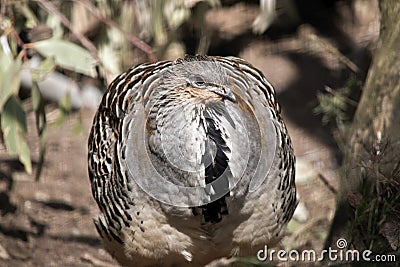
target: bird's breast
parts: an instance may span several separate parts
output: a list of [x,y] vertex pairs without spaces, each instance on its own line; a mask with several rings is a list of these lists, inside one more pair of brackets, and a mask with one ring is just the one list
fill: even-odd
[[241,177],[246,167],[251,148],[248,133],[248,122],[245,118],[244,111],[234,104],[229,105],[222,101],[210,104],[200,103],[193,104],[183,103],[177,103],[158,109],[156,115],[152,115],[148,124],[154,125],[154,129],[149,136],[149,148],[162,166],[158,165],[160,169],[169,168],[172,177],[176,174],[183,177],[184,181],[177,182],[186,186],[204,186],[217,176],[226,175],[225,170],[230,170],[229,175],[237,179]]
[[181,105],[173,109],[161,110],[156,118],[156,130],[153,136],[154,142],[151,142],[152,147],[167,163],[184,172],[197,173],[204,171],[204,165],[202,161],[204,156],[210,149],[208,139],[208,131],[206,121],[204,105]]

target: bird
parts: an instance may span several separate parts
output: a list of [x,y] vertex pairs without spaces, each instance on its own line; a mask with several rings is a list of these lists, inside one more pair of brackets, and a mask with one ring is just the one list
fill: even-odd
[[277,101],[274,89],[262,73],[245,60],[237,57],[187,55],[172,61],[161,61],[154,63],[143,63],[117,76],[110,84],[102,99],[94,118],[88,141],[88,170],[92,193],[101,213],[93,221],[106,249],[122,266],[204,266],[220,259],[230,259],[234,257],[255,256],[258,250],[279,243],[286,226],[292,216],[297,204],[295,180],[295,158],[289,134],[281,116],[281,108]]

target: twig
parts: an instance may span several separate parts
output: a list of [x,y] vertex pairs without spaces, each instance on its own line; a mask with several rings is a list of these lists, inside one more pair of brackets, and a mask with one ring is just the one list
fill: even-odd
[[1,18],[3,19],[5,16],[6,9],[7,5],[7,1],[5,0],[1,0],[1,5],[0,10]]
[[320,173],[318,173],[318,176],[320,179],[327,187],[332,193],[336,195],[337,194],[337,190],[331,185],[325,176],[324,176]]
[[81,3],[82,4],[95,16],[100,20],[104,22],[107,25],[111,27],[115,28],[125,35],[130,42],[139,49],[144,52],[148,56],[149,60],[153,62],[157,61],[157,59],[153,52],[151,47],[146,43],[134,35],[129,33],[126,31],[119,25],[102,14],[91,2],[87,0],[82,0],[78,1],[76,0],[72,0]]
[[329,93],[335,96],[337,96],[343,99],[344,101],[353,106],[356,107],[358,106],[358,102],[355,101],[343,95],[338,93],[328,86],[325,86],[325,90]]
[[23,60],[23,61],[27,61],[28,59],[27,54],[27,50],[29,47],[28,45],[23,42],[18,33],[17,33],[12,24],[12,26],[8,28],[4,31],[4,35],[6,36],[10,35],[17,43],[21,48],[21,51],[18,53],[17,58]]
[[313,41],[321,46],[326,49],[326,51],[332,55],[336,56],[339,61],[340,61],[355,73],[361,73],[361,71],[356,64],[343,54],[336,48],[328,42],[323,39],[317,35],[316,31],[311,26],[307,25],[308,26],[303,26],[300,30],[299,34],[312,41]]

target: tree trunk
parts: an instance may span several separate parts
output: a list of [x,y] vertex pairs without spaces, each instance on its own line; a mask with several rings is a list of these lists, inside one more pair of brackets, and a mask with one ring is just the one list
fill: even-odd
[[344,160],[342,166],[340,192],[337,203],[337,210],[327,242],[326,246],[336,247],[336,241],[340,238],[345,238],[348,243],[347,249],[369,249],[376,253],[380,253],[399,250],[400,246],[400,126],[400,0],[381,0],[379,4],[381,17],[380,37],[378,46],[375,52],[363,91],[351,128],[347,134],[347,151],[344,151]]

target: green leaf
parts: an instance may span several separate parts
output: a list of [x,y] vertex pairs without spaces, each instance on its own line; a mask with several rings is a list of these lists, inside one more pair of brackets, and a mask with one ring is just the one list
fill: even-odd
[[96,61],[87,50],[71,42],[66,41],[59,39],[52,38],[50,39],[44,40],[32,43],[33,48],[45,57],[54,57],[56,64],[61,67],[80,73],[93,77],[95,77],[96,73],[95,69]]
[[43,102],[41,93],[39,88],[36,82],[33,82],[32,87],[31,96],[33,108],[36,112],[37,111],[39,110],[42,103]]
[[54,121],[54,125],[57,126],[61,126],[67,119],[72,109],[71,103],[71,99],[70,94],[71,93],[67,92],[64,97],[60,100],[58,104],[59,106],[57,110],[58,115],[56,120]]
[[68,114],[70,113],[72,109],[71,98],[70,92],[67,92],[63,98],[58,102],[60,110],[66,114]]
[[27,128],[26,115],[19,100],[15,96],[11,96],[5,104],[1,116],[1,126],[3,134],[4,141],[8,151],[12,155],[18,155],[20,162],[25,166],[25,170],[30,174],[32,172],[32,168],[30,156],[30,151],[26,140]]
[[32,79],[34,82],[38,82],[42,80],[52,71],[53,71],[56,65],[56,63],[54,57],[49,57],[42,61],[39,66],[31,71]]
[[20,73],[22,65],[21,60],[12,58],[11,54],[6,54],[0,47],[0,112],[2,111],[5,103],[9,98],[13,94],[17,94],[19,89],[20,83]]
[[37,180],[39,180],[43,167],[46,152],[47,136],[47,120],[45,110],[45,104],[41,94],[38,86],[36,82],[33,82],[32,91],[32,99],[33,107],[35,111],[36,125],[37,132],[39,137],[39,158],[36,171],[35,178]]
[[76,136],[80,136],[83,132],[83,127],[82,116],[83,115],[79,114],[79,117],[75,123],[73,127],[73,134]]
[[19,2],[16,6],[15,4],[16,7],[19,11],[26,19],[25,26],[30,29],[37,25],[39,23],[37,18],[35,15],[35,14],[30,8],[28,4],[28,1],[21,1],[23,2]]

